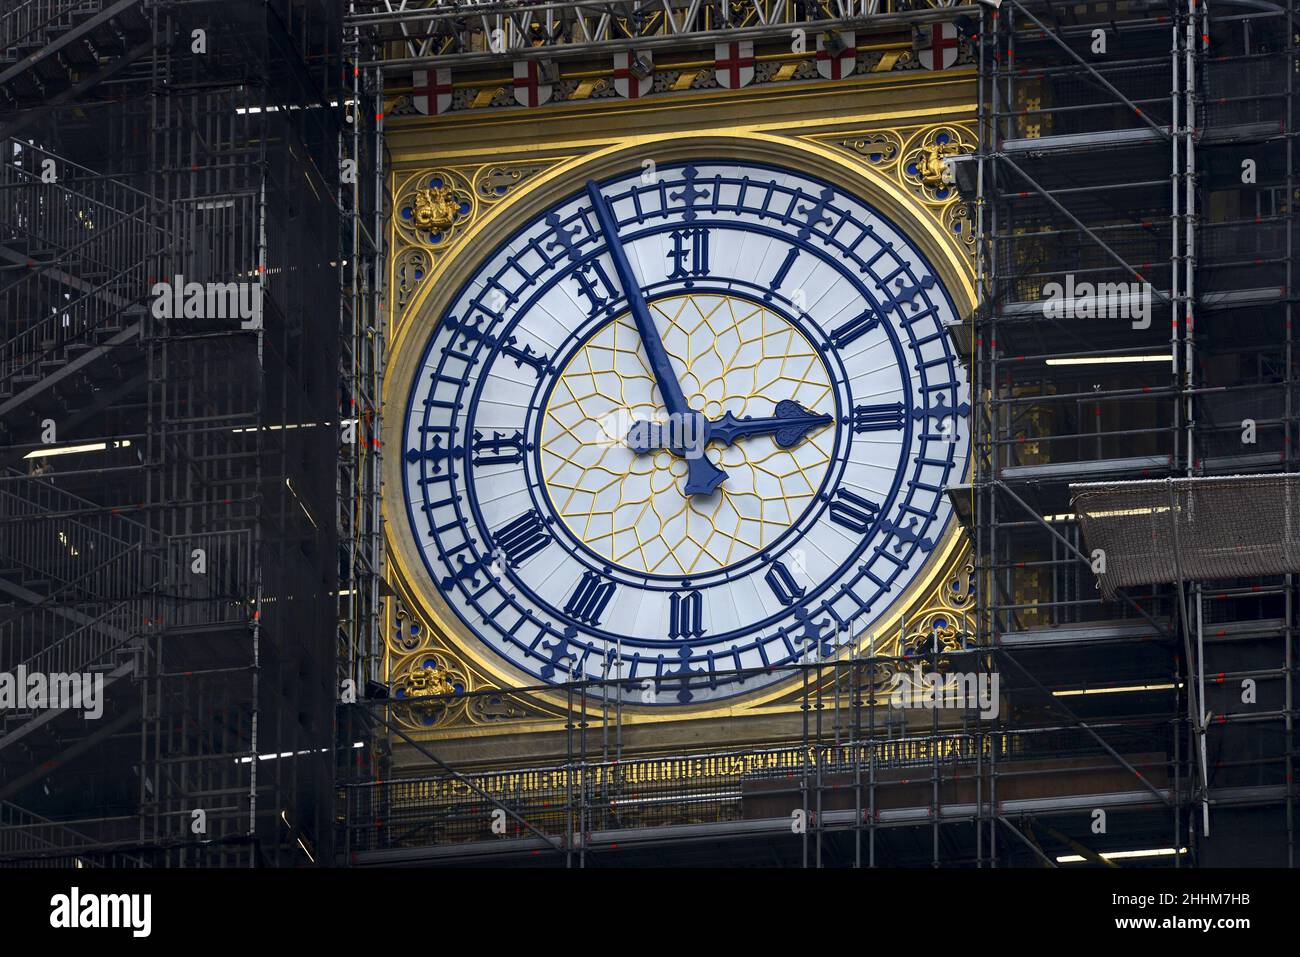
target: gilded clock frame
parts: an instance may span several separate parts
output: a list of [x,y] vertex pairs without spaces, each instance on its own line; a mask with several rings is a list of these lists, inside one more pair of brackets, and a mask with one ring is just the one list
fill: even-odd
[[[432,325],[486,251],[581,182],[638,167],[648,158],[660,164],[712,154],[782,164],[812,173],[867,200],[906,231],[932,263],[962,314],[970,315],[976,300],[971,208],[952,189],[945,196],[937,174],[943,156],[974,151],[974,74],[966,69],[931,75],[910,71],[748,90],[671,93],[638,101],[598,100],[537,110],[500,110],[392,120],[386,132],[392,160],[387,180],[394,212],[387,229],[390,339],[385,374],[384,487],[396,493],[383,498],[391,596],[386,613],[388,680],[434,707],[414,723],[415,710],[396,715],[414,738],[451,739],[562,730],[576,707],[561,691],[512,692],[537,682],[461,632],[425,573],[402,507],[400,414]],[[966,537],[954,520],[934,550],[930,572],[915,580],[872,629],[882,655],[937,637],[949,649],[970,630],[974,575]],[[673,738],[666,724],[798,713],[802,687],[796,679],[702,706],[621,706],[622,726],[656,725],[656,744]],[[433,181],[441,184],[421,200],[424,235],[401,215]],[[501,690],[501,694],[453,696],[456,685],[468,691]],[[588,701],[589,715],[601,714],[600,701]],[[416,281],[413,262],[424,264]]]

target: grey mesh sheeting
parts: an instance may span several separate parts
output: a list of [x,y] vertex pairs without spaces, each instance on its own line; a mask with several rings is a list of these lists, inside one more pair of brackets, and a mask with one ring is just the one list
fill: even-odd
[[1253,577],[1300,571],[1300,474],[1269,474],[1070,484],[1072,502],[1089,554],[1100,548],[1105,554],[1105,572],[1098,575],[1104,597],[1112,598],[1118,588],[1143,584]]

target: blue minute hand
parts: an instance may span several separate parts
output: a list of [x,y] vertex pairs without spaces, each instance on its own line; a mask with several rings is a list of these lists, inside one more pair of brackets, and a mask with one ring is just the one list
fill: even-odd
[[[669,357],[646,303],[640,287],[617,235],[616,223],[605,199],[594,181],[587,181],[586,188],[620,284],[628,300],[630,310],[649,360],[651,369],[669,415],[686,432],[689,428],[687,422],[701,421],[703,416],[690,408],[673,370]],[[685,490],[687,495],[709,496],[725,479],[727,474],[706,459],[702,443],[690,447],[670,448],[671,452],[685,458],[688,468]]]

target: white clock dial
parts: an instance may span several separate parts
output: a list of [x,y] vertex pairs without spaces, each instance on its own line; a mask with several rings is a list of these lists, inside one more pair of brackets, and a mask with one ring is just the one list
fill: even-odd
[[435,325],[410,392],[404,431],[404,479],[409,522],[433,582],[470,634],[524,672],[545,682],[621,676],[628,701],[689,705],[752,690],[772,681],[771,666],[831,653],[851,632],[869,628],[924,570],[951,517],[942,486],[963,476],[969,444],[967,383],[942,328],[959,317],[933,268],[900,230],[861,200],[809,176],[772,166],[702,161],[659,169],[653,184],[636,172],[579,190],[527,224],[484,260]]

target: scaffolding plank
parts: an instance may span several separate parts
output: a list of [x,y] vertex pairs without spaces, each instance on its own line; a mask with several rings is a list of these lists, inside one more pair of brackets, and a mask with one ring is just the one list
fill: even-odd
[[1153,471],[1167,471],[1171,465],[1170,456],[1150,455],[1107,459],[1099,459],[1052,463],[1036,465],[1006,466],[999,477],[1007,481],[1044,480],[1067,480],[1073,478],[1100,475],[1144,474]]
[[1262,577],[1300,571],[1300,474],[1282,474],[1185,477],[1160,480],[1071,484],[1072,503],[1089,548],[1104,551],[1105,563],[1098,575],[1103,593],[1110,598],[1117,589],[1133,585]]

